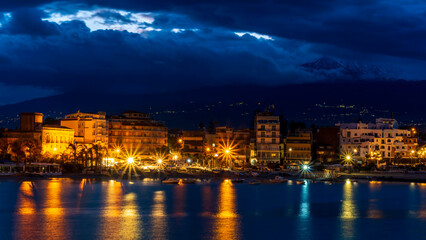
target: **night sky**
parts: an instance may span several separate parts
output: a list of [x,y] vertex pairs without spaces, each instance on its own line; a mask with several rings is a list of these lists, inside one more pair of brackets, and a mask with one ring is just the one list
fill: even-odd
[[0,105],[46,96],[70,92],[92,92],[133,94],[170,91],[206,86],[215,86],[229,84],[251,84],[276,85],[322,81],[333,79],[346,80],[346,75],[332,69],[326,72],[306,71],[301,65],[323,57],[371,70],[358,78],[372,81],[376,78],[388,79],[425,80],[426,40],[426,4],[419,0],[352,0],[330,0],[326,1],[310,0],[256,1],[252,0],[236,1],[162,0],[148,1],[135,0],[75,1],[62,2],[33,0],[7,1],[0,1]]

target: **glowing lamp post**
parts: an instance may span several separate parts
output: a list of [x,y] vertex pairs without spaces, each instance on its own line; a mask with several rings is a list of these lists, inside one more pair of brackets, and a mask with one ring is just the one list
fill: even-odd
[[300,171],[299,171],[301,175],[301,176],[305,177],[310,174],[311,170],[311,168],[310,163],[305,163],[307,162],[303,163],[300,166]]

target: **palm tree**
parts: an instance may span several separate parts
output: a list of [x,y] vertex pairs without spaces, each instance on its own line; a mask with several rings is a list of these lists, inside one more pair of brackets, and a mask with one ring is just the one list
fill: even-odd
[[41,148],[37,141],[33,139],[27,139],[22,143],[26,157],[26,160],[37,162],[38,161],[40,156],[41,156]]
[[[98,143],[94,143],[96,144],[91,145],[90,150],[92,159],[91,160],[92,163],[95,162],[95,168],[98,172],[100,165],[101,167],[102,161],[102,152],[104,152],[105,148],[105,147]],[[92,164],[91,165],[92,167]]]
[[79,145],[75,143],[71,143],[69,144],[67,149],[69,150],[71,155],[73,159],[73,164],[76,165],[78,164],[78,160],[79,152],[81,149],[81,145]]
[[0,159],[4,159],[8,158],[9,153],[10,149],[10,145],[7,141],[6,139],[0,139]]
[[11,150],[14,156],[15,161],[19,162],[21,160],[25,159],[25,152],[23,148],[23,141],[21,140],[17,140],[13,142],[11,146]]

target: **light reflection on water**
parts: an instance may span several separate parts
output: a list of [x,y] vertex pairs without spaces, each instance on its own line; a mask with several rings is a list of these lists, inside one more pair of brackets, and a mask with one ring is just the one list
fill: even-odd
[[140,239],[142,230],[140,221],[141,220],[136,202],[137,197],[135,193],[130,193],[124,194],[122,184],[123,183],[112,180],[102,185],[107,184],[105,198],[105,206],[102,210],[101,224],[99,229],[100,233],[100,239]]
[[167,237],[167,222],[166,201],[166,196],[164,191],[155,191],[154,194],[153,198],[152,213],[151,212],[152,220],[152,234],[151,238],[154,239],[166,239]]
[[42,221],[44,226],[42,226],[44,239],[63,239],[64,232],[68,237],[68,231],[67,222],[64,217],[66,214],[65,210],[62,205],[61,195],[62,187],[62,180],[53,180],[48,182],[47,187],[47,192],[45,197],[45,201],[44,214],[45,219],[46,220]]
[[342,234],[345,240],[346,239],[352,239],[354,236],[354,222],[357,217],[357,210],[354,198],[354,187],[355,189],[354,183],[353,183],[349,181],[344,184],[343,189],[343,197],[341,210],[341,214],[342,222],[341,220],[342,225],[341,230],[342,228]]
[[37,237],[38,233],[37,221],[36,211],[36,207],[34,199],[34,191],[35,187],[32,182],[28,181],[23,181],[20,185],[18,194],[16,219],[14,228],[14,232],[16,232],[18,239],[29,239],[32,237]]
[[223,182],[220,186],[219,190],[218,209],[215,220],[213,229],[214,233],[213,239],[219,239],[217,240],[228,239],[239,239],[239,217],[237,213],[237,209],[236,202],[237,200],[234,187],[233,185]]
[[[395,225],[408,223],[409,228],[425,232],[422,227],[426,218],[426,188],[424,184],[357,183],[349,182],[344,184],[326,185],[321,183],[301,185],[268,185],[252,186],[247,184],[235,185],[223,183],[219,184],[166,186],[153,182],[136,182],[130,185],[128,181],[106,181],[100,182],[85,180],[75,182],[58,179],[31,182],[25,181],[16,185],[16,198],[9,201],[5,198],[0,198],[0,204],[13,210],[12,215],[14,239],[77,239],[124,239],[180,239],[187,237],[198,239],[253,239],[256,231],[262,231],[261,237],[279,237],[278,232],[287,231],[291,234],[289,239],[305,239],[320,238],[324,227],[334,232],[327,237],[342,239],[361,239],[365,231],[374,223],[378,233],[388,224],[378,225],[382,220],[389,221]],[[0,211],[0,221],[9,217]],[[260,223],[264,223],[260,230],[255,227]],[[407,230],[404,234],[414,234]],[[268,229],[269,225],[276,228]],[[0,184],[1,191],[4,184]],[[252,207],[257,202],[256,208]]]
[[307,239],[311,239],[311,238],[309,230],[311,224],[310,213],[309,191],[309,188],[311,184],[306,184],[301,186],[301,191],[299,211],[297,222],[298,222],[298,229],[303,234],[300,238]]

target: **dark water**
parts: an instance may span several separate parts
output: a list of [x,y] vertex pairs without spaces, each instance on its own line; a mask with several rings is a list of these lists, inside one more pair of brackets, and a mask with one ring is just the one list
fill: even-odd
[[30,182],[0,181],[0,239],[204,239],[405,239],[426,239],[426,185],[411,183],[345,183],[330,185],[322,183],[299,185],[289,183],[273,185],[224,184],[162,185],[155,182],[102,181],[55,179]]

